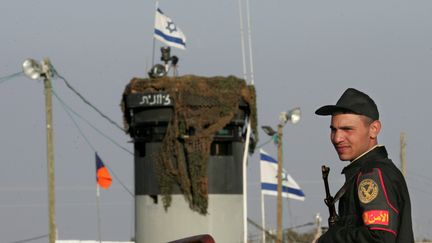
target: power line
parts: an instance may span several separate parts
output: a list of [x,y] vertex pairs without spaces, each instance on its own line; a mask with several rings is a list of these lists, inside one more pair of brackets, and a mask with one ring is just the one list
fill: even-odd
[[50,235],[46,234],[44,235],[38,236],[22,240],[10,242],[11,243],[23,243],[32,241],[40,239],[46,238]]
[[75,111],[68,105],[58,96],[54,90],[53,89],[53,94],[57,100],[58,100],[65,110],[66,112],[67,110],[69,111],[82,120],[101,135],[110,141],[115,145],[121,149],[132,155],[134,155],[133,152],[122,146],[113,139],[109,137],[109,136],[105,134],[95,126],[92,124],[86,119],[78,113]]
[[277,240],[277,239],[276,235],[273,234],[269,231],[265,229],[259,224],[252,220],[253,219],[248,218],[247,221],[258,229],[265,232],[266,235],[275,240]]
[[[0,208],[4,209],[13,208],[37,208],[46,207],[46,203],[40,202],[42,203],[29,203],[19,204],[15,203],[5,204],[0,204]],[[56,203],[56,207],[87,207],[91,206],[92,207],[96,206],[96,202],[59,202],[61,203]],[[110,201],[112,202],[108,202],[100,203],[104,206],[128,206],[132,204],[134,203],[132,202],[121,202],[123,201],[114,202]]]
[[[119,144],[109,137],[102,132],[81,116],[68,106],[64,101],[59,98],[57,94],[53,91],[54,96],[57,98],[62,105],[63,108],[70,118],[78,130],[81,135],[89,146],[95,151],[97,151],[84,134],[77,123],[73,118],[70,112],[74,113],[77,116],[86,122],[90,126],[97,131],[106,138],[119,147],[125,151],[133,155],[133,153]],[[88,105],[92,108],[104,118],[119,129],[124,132],[125,130],[118,124],[103,113],[86,99],[86,98],[70,85],[68,81],[62,76],[53,68],[54,74],[65,82],[66,86],[70,89]],[[1,84],[14,78],[22,75],[25,73],[21,70],[20,72],[14,73],[0,78],[0,84]],[[113,175],[113,176],[130,195],[134,198],[134,195],[124,184],[119,178],[113,170],[107,165],[107,167]],[[46,234],[44,235],[38,236],[22,240],[10,242],[11,243],[23,243],[45,238],[46,238],[50,235]]]
[[12,74],[2,77],[0,77],[0,84],[1,84],[14,78],[22,75],[23,74],[25,73],[22,71],[21,71],[13,74]]
[[54,67],[53,66],[53,70],[54,76],[56,76],[63,80],[68,88],[74,92],[78,97],[82,99],[82,101],[88,105],[92,108],[104,118],[116,127],[122,131],[125,132],[124,128],[123,128],[118,124],[103,113],[97,108],[92,104],[82,95],[75,89],[71,86],[67,80],[56,71]]
[[[418,173],[414,172],[410,172],[408,175],[408,179],[415,179],[422,180],[427,183],[432,184],[432,182],[431,178],[428,177]],[[415,175],[413,176],[409,175],[411,174]]]
[[264,142],[256,146],[256,148],[261,148],[271,142],[275,140],[274,139],[272,136],[271,138]]
[[[267,234],[266,235],[271,237],[271,238],[276,240],[277,239],[276,235],[273,234],[269,231],[265,229],[259,224],[252,220],[253,219],[248,218],[248,223],[252,224],[254,226],[261,231],[263,231]],[[308,226],[312,226],[316,224],[312,222],[308,222],[308,223],[303,224],[287,228],[286,229],[286,230],[290,230],[304,227]]]
[[[57,94],[53,91],[54,96],[60,101],[63,106],[64,109],[76,127],[81,135],[90,147],[96,152],[96,150],[95,148],[90,142],[75,120],[69,112],[65,107],[66,105],[63,100],[60,99]],[[133,193],[127,188],[124,184],[117,176],[113,170],[106,164],[107,167],[112,173],[114,177],[131,196],[134,197]],[[119,145],[117,146],[119,146],[124,149],[124,148]],[[112,141],[114,140],[109,139]]]
[[431,192],[429,191],[424,190],[415,186],[410,185],[408,188],[410,188],[423,193],[424,195],[432,197]]

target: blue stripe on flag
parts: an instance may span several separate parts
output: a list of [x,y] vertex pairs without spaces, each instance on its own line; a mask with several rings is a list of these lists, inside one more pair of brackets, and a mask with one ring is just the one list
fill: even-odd
[[272,163],[277,163],[277,161],[272,157],[266,154],[262,153],[260,153],[260,158],[263,162],[264,161]]
[[167,41],[179,44],[184,46],[186,45],[181,38],[177,38],[175,37],[169,36],[160,31],[161,30],[155,29],[154,33],[159,36],[161,37]]
[[[283,186],[282,188],[282,192],[289,193],[289,194],[293,194],[295,195],[304,197],[305,195],[302,190],[289,187]],[[264,190],[276,191],[277,193],[277,184],[265,183],[261,183],[261,189]]]

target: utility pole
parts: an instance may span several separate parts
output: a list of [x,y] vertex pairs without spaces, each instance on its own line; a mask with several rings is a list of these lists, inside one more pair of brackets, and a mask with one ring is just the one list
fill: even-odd
[[401,171],[404,177],[406,177],[406,134],[403,132],[401,132],[400,137],[400,155]]
[[44,58],[42,65],[42,68],[45,74],[44,77],[45,108],[46,112],[47,146],[47,157],[48,179],[48,186],[49,218],[49,243],[55,243],[56,239],[56,234],[55,211],[55,172],[54,163],[53,140],[53,127],[52,104],[52,90],[51,79],[52,75],[50,62],[48,58]]
[[278,159],[277,180],[277,241],[278,243],[282,243],[282,215],[283,211],[282,206],[282,159],[282,133],[283,125],[279,123],[278,128],[277,138],[278,143],[277,148],[278,146]]
[[53,143],[53,131],[52,100],[52,90],[51,79],[53,75],[52,66],[48,58],[44,58],[41,64],[32,59],[26,59],[23,64],[23,70],[26,76],[34,80],[38,79],[43,78],[44,83],[45,105],[46,116],[47,160],[48,191],[48,195],[49,231],[49,243],[55,243],[56,239],[55,207],[55,177]]
[[277,142],[278,155],[278,159],[277,164],[278,164],[277,171],[277,243],[282,243],[283,238],[282,227],[282,187],[283,189],[282,180],[282,165],[283,161],[282,142],[282,130],[288,121],[294,124],[299,122],[301,115],[301,111],[299,107],[297,107],[287,112],[280,112],[280,122],[278,125],[277,132],[273,130],[270,126],[262,126],[262,128],[266,134],[273,137],[276,136]]

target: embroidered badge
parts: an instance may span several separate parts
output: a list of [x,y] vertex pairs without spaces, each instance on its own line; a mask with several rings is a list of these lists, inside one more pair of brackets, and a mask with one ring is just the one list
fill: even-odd
[[378,193],[378,186],[376,182],[374,180],[370,179],[365,179],[361,181],[358,187],[358,196],[361,202],[366,204],[372,201],[377,197]]
[[363,221],[365,225],[377,224],[382,225],[389,225],[389,212],[386,210],[372,210],[368,211],[365,211],[363,214]]

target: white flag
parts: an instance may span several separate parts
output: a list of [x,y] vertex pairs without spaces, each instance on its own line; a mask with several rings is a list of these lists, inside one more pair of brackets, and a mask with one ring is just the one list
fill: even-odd
[[[260,157],[261,179],[261,189],[263,194],[277,196],[277,172],[278,164],[276,160],[270,156],[263,150],[261,148],[260,153]],[[305,201],[305,195],[298,185],[290,175],[286,173],[287,172],[282,168],[282,197]]]
[[185,50],[186,46],[186,38],[182,31],[180,30],[168,16],[164,15],[162,11],[158,8],[155,15],[155,22],[154,37],[159,40],[170,46]]

